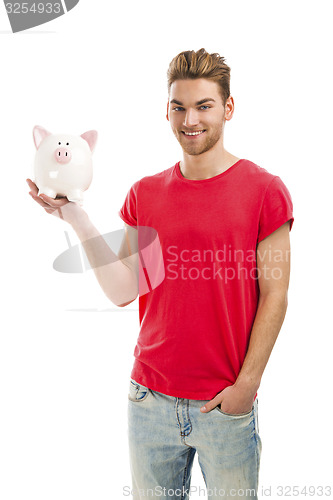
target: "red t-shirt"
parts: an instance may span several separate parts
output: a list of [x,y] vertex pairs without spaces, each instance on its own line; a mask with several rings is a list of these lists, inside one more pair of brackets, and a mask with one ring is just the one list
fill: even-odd
[[290,230],[294,221],[292,200],[289,192],[279,176],[273,175],[265,169],[246,159],[241,159],[224,172],[209,179],[190,180],[183,177],[178,162],[172,167],[152,176],[147,176],[134,183],[128,193],[119,214],[123,221],[132,226],[147,226],[157,231],[163,255],[165,276],[160,284],[146,293],[139,296],[140,331],[134,353],[135,360],[131,375],[134,380],[151,389],[171,396],[192,399],[211,399],[228,386],[234,384],[244,361],[257,308],[259,295],[258,272],[256,265],[256,248],[258,243],[286,222],[290,221]]

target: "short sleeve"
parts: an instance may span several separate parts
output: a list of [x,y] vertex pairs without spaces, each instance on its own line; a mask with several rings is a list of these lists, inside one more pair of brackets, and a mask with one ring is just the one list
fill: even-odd
[[137,227],[137,193],[139,182],[138,180],[137,182],[133,184],[127,194],[123,205],[118,213],[122,220],[129,225]]
[[279,176],[275,176],[268,186],[264,198],[261,209],[260,215],[258,237],[258,242],[259,242],[268,236],[286,222],[290,220],[290,231],[294,222],[293,211],[293,205],[290,193],[285,185]]

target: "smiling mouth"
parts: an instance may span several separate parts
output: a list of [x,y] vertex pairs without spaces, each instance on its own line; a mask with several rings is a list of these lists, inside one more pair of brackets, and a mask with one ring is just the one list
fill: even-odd
[[186,132],[182,131],[183,134],[187,137],[197,137],[203,134],[206,130],[204,129],[200,131]]

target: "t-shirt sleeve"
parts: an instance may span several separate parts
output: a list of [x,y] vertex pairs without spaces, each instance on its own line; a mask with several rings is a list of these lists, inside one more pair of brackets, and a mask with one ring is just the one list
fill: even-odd
[[121,208],[118,213],[122,220],[129,225],[136,227],[137,225],[137,193],[139,181],[133,184],[127,194],[124,202]]
[[259,242],[268,236],[286,222],[290,220],[290,231],[294,222],[293,211],[293,205],[290,193],[285,185],[279,176],[275,176],[268,186],[263,201],[260,214],[258,238],[258,242]]

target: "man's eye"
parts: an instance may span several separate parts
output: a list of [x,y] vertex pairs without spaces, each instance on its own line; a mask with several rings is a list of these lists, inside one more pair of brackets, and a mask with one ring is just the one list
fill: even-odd
[[[201,108],[205,108],[209,109],[211,106],[206,105],[202,105],[202,106],[199,107]],[[175,111],[177,111],[179,109],[183,110],[183,108],[181,107],[176,107],[172,109]]]

